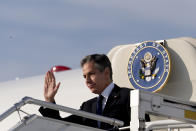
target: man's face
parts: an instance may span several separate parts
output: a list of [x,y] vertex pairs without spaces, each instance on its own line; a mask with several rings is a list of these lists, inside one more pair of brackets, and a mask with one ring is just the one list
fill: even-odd
[[107,86],[108,82],[108,73],[109,73],[106,69],[102,72],[101,72],[95,67],[94,62],[88,62],[84,64],[82,68],[84,79],[85,77],[85,81],[87,86],[91,91],[93,93],[97,94],[101,94],[101,93],[108,85]]

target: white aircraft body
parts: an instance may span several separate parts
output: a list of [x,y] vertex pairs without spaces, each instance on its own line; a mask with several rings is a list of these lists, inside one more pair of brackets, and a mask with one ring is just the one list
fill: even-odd
[[[184,37],[185,38],[181,38],[173,39],[166,40],[167,45],[167,49],[170,55],[171,63],[171,69],[170,74],[167,81],[162,88],[157,91],[158,93],[170,96],[181,99],[187,101],[192,101],[196,102],[196,72],[195,68],[196,62],[196,39]],[[87,100],[95,96],[86,86],[83,78],[81,69],[76,69],[55,73],[57,83],[61,81],[61,85],[55,98],[57,104],[73,108],[78,109],[83,101]],[[5,82],[0,83],[0,89],[1,93],[0,98],[1,99],[0,106],[0,113],[2,113],[12,106],[21,99],[26,96],[42,100],[44,100],[43,93],[44,75],[40,75],[42,76],[37,76],[28,78]],[[116,84],[123,87],[134,88],[132,84],[130,83],[127,69],[128,63],[130,59],[131,53],[141,44],[139,43],[134,44],[120,45],[113,48],[108,54],[112,64],[113,72],[113,79]],[[0,126],[1,130],[7,130],[11,127],[15,125],[20,120],[19,116],[23,117],[26,114],[14,112],[11,116],[0,122]],[[38,111],[39,106],[32,105],[28,105],[20,109],[31,114],[36,114],[40,115]],[[196,130],[196,128],[189,129],[180,129],[180,131],[191,131]],[[69,114],[62,113],[61,116],[65,116]],[[148,78],[148,82],[152,78]]]

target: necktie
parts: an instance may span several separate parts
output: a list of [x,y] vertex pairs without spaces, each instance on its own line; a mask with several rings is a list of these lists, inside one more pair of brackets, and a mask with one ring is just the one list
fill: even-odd
[[102,106],[103,96],[101,95],[99,95],[97,102],[97,114],[101,115],[102,113]]
[[[101,95],[99,95],[97,102],[97,114],[100,115],[102,114],[102,102],[104,97]],[[98,126],[100,129],[100,126],[101,122],[99,120],[98,122]]]

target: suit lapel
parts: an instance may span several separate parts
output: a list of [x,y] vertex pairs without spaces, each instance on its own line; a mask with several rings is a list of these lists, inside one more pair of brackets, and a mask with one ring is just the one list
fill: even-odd
[[114,87],[108,98],[106,105],[103,112],[103,115],[105,111],[106,112],[112,105],[116,104],[117,101],[119,97],[119,90],[120,88],[116,85],[114,85]]
[[97,97],[94,102],[92,104],[92,113],[95,113],[96,115],[97,102]]

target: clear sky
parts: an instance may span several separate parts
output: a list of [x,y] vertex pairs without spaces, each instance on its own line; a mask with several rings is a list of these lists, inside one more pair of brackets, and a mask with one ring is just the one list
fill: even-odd
[[65,65],[74,69],[79,67],[79,62],[82,57],[88,54],[97,53],[106,53],[113,47],[117,45],[140,42],[148,40],[154,40],[165,39],[188,36],[196,38],[196,0],[0,0],[0,57],[0,70],[1,68],[0,82],[4,81],[13,80],[17,77],[22,78],[43,74],[53,66],[56,65]]

